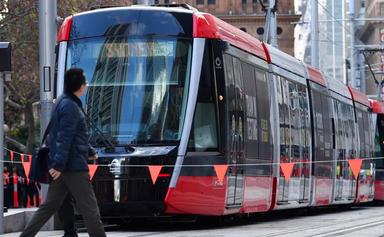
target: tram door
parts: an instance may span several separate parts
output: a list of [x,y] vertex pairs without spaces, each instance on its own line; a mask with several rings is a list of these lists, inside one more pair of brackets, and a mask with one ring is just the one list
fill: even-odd
[[224,54],[225,71],[227,100],[226,99],[227,107],[227,141],[229,165],[228,172],[228,183],[227,202],[227,206],[240,206],[243,201],[243,194],[245,167],[242,166],[244,159],[244,95],[242,79],[241,64],[240,60],[230,55]]
[[310,168],[309,164],[310,158],[310,143],[311,145],[308,97],[307,91],[304,86],[292,82],[282,77],[281,76],[278,90],[279,98],[280,136],[280,163],[294,162],[295,163],[290,180],[287,182],[282,172],[280,173],[279,186],[279,193],[277,202],[281,205],[287,204],[290,201],[295,201],[299,203],[305,203],[309,201],[310,187]]
[[356,152],[356,148],[354,130],[354,118],[352,105],[349,105],[340,101],[333,100],[334,109],[335,113],[335,118],[333,121],[334,125],[335,152],[335,160],[336,160],[334,169],[335,171],[334,196],[334,201],[340,201],[353,200],[356,192],[356,183],[353,176],[348,164],[348,160],[353,158],[353,157]]

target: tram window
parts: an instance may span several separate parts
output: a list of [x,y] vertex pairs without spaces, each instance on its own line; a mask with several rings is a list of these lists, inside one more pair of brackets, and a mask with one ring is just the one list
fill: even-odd
[[[383,157],[384,155],[384,114],[378,114],[377,118],[376,127],[377,125],[376,136],[376,140],[377,144],[376,144],[379,148],[378,153],[374,155],[377,157]],[[376,159],[376,168],[379,169],[384,169],[384,159]]]
[[272,160],[272,148],[270,130],[271,132],[270,125],[270,111],[269,90],[266,76],[265,72],[255,69],[256,80],[257,104],[258,111],[259,127],[258,131],[259,147],[259,159],[266,160]]
[[360,147],[360,152],[359,156],[361,157],[365,157],[365,143],[364,130],[364,126],[363,113],[359,110],[357,110],[357,119],[359,131]]
[[299,129],[300,123],[300,119],[299,115],[300,115],[298,99],[300,98],[298,96],[297,85],[291,82],[288,82],[289,94],[289,105],[291,117],[290,123],[291,131],[291,138],[290,136],[292,150],[291,151],[291,157],[296,158],[300,158],[300,133],[299,135],[300,127]]
[[[316,91],[312,91],[312,100],[314,112],[313,110],[313,117],[315,130],[314,138],[315,136],[314,161],[322,161],[324,158],[324,136],[323,125],[322,106],[321,95],[320,93]],[[321,177],[325,173],[325,169],[322,163],[316,163],[314,167],[315,167],[314,172],[315,176],[319,176]]]
[[212,70],[211,58],[207,46],[204,53],[204,58],[199,85],[196,108],[193,121],[188,148],[189,151],[217,151],[218,149],[217,121],[216,114],[214,80],[214,76]]
[[246,105],[246,132],[247,130],[246,137],[246,154],[248,159],[257,159],[259,150],[258,135],[259,126],[258,125],[258,116],[256,94],[256,89],[254,67],[246,63],[242,63],[242,70],[244,82],[244,88],[246,96],[245,95],[246,101],[245,99]]
[[325,148],[324,152],[325,152],[324,156],[325,160],[330,160],[332,159],[331,152],[331,140],[332,136],[331,131],[331,127],[330,118],[328,97],[326,95],[322,95],[322,103],[323,115],[324,135],[324,148]]
[[370,147],[369,131],[369,127],[368,114],[365,112],[363,112],[363,116],[364,132],[364,139],[365,143],[364,144],[364,152],[365,150],[364,158],[366,158],[370,156]]
[[279,95],[279,106],[280,128],[280,156],[283,162],[287,162],[290,156],[290,140],[289,133],[290,135],[289,117],[288,101],[286,83],[287,83],[285,79],[281,77],[280,76],[279,84],[278,86],[280,91]]

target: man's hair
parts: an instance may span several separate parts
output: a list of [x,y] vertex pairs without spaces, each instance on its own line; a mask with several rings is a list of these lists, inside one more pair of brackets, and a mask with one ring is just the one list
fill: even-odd
[[82,85],[86,83],[86,81],[83,70],[79,68],[71,68],[65,72],[64,81],[64,88],[65,92],[73,93],[79,90],[81,86]]

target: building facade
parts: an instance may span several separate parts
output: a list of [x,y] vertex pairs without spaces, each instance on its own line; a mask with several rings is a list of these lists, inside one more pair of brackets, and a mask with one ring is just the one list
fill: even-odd
[[[374,78],[374,76],[379,83],[384,82],[384,23],[383,19],[384,13],[384,0],[366,0],[366,18],[364,27],[358,32],[357,36],[366,47],[366,50],[372,50],[370,51],[365,51],[365,55],[367,56],[367,60],[371,67],[372,71],[366,66],[360,69],[365,70],[366,93],[371,97],[375,98],[379,96],[378,92],[378,88]],[[382,90],[379,94],[383,97],[384,93]]]
[[[351,74],[350,70],[351,52],[351,35],[355,35],[355,45],[363,44],[357,40],[355,32],[362,28],[365,22],[360,20],[365,18],[366,0],[353,0],[355,12],[354,18],[359,20],[354,20],[355,33],[351,34],[349,9],[351,0],[303,0],[297,5],[303,10],[303,20],[296,28],[296,35],[295,56],[301,60],[309,64],[311,63],[311,49],[312,45],[311,38],[311,11],[313,2],[317,4],[318,12],[318,19],[319,31],[318,42],[313,42],[319,44],[319,67],[326,76],[340,80],[346,84],[351,85]],[[366,92],[365,87],[364,72],[358,69],[364,66],[364,59],[355,51],[356,70],[355,77],[355,84],[357,89]]]
[[[184,3],[191,5],[200,11],[208,12],[233,25],[246,31],[250,34],[259,39],[263,38],[265,19],[265,13],[260,3],[267,4],[269,0],[127,0],[122,1],[128,5],[137,4],[149,4],[153,3],[157,4]],[[295,14],[294,0],[280,0],[278,2],[277,15],[278,13],[277,22],[278,46],[283,51],[291,55],[294,55],[294,32],[295,24],[292,23],[299,21],[301,15]]]

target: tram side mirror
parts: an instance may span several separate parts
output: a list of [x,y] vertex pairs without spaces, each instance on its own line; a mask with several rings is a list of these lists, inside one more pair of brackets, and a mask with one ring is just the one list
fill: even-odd
[[6,80],[9,81],[10,79],[10,72],[12,71],[11,60],[11,43],[7,42],[0,42],[0,73],[4,73],[6,76]]

